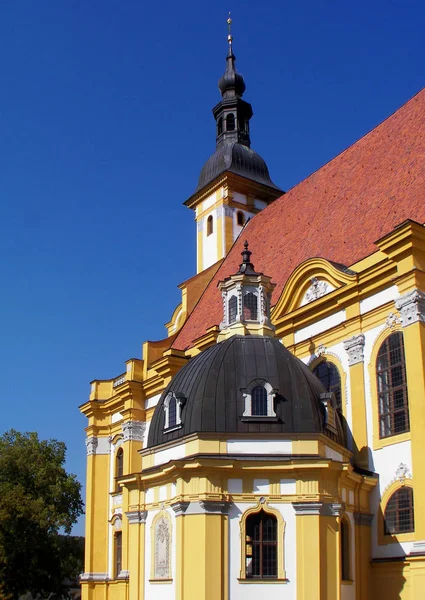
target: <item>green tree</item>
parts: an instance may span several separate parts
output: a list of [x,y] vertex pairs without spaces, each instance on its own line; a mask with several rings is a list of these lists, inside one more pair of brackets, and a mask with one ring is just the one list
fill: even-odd
[[72,526],[84,510],[81,495],[81,485],[74,475],[67,473],[64,467],[66,452],[65,444],[56,440],[42,441],[35,432],[23,433],[11,430],[0,436],[0,599],[14,600],[27,591],[36,594],[62,593],[63,580],[76,574],[75,546],[67,536],[59,535],[63,533],[69,535]]

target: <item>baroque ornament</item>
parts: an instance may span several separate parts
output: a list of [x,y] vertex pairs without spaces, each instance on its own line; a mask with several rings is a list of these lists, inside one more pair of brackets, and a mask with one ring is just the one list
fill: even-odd
[[169,579],[171,574],[170,571],[170,528],[168,520],[162,516],[161,516],[155,524],[155,553],[154,576],[157,579]]
[[122,428],[123,430],[123,442],[132,441],[143,441],[144,437],[144,433],[146,428],[146,423],[139,421],[129,421],[124,423]]
[[385,322],[385,323],[389,329],[394,330],[395,326],[399,323],[401,323],[401,317],[397,315],[392,312],[390,312]]
[[302,305],[307,304],[325,295],[330,292],[334,289],[329,283],[323,280],[322,281],[315,277],[311,278],[311,284],[305,293]]
[[401,462],[396,471],[396,480],[400,480],[400,483],[404,484],[406,478],[411,478],[411,474],[406,464],[402,463]]

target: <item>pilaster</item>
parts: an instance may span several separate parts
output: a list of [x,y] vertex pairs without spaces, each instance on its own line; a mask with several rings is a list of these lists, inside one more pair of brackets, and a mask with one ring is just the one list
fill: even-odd
[[363,600],[370,597],[371,585],[370,560],[371,556],[371,528],[373,520],[373,515],[358,512],[354,514],[354,532],[355,564],[355,574],[356,600]]
[[369,459],[367,432],[365,391],[364,358],[365,335],[360,334],[350,338],[344,342],[344,348],[347,352],[348,356],[350,371],[350,385],[353,427],[354,449],[354,458],[357,465],[367,468]]
[[128,542],[127,541],[128,555],[128,569],[130,574],[129,583],[129,598],[132,599],[144,600],[145,594],[145,588],[144,584],[145,578],[145,527],[147,511],[132,511],[125,513],[127,520]]
[[[178,503],[171,505],[176,514],[177,544],[177,569],[179,578],[177,582],[177,599],[182,600],[227,600],[228,574],[228,564],[226,554],[223,550],[227,544],[227,515],[229,503],[204,500],[187,503]],[[203,552],[196,553],[192,550],[197,547],[202,548]]]

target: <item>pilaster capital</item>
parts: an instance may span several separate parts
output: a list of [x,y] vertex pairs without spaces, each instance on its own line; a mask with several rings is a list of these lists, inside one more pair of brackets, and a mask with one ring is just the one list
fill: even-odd
[[345,505],[342,503],[331,503],[329,506],[330,513],[332,516],[339,517],[342,515],[345,510]]
[[87,437],[85,441],[86,447],[87,456],[96,454],[96,450],[98,445],[98,438],[95,436],[89,436],[91,437]]
[[374,516],[373,514],[357,512],[353,513],[355,526],[356,525],[363,526],[371,526]]
[[174,511],[176,515],[176,517],[184,515],[190,503],[188,502],[177,502],[172,504],[171,505],[171,506]]
[[402,296],[395,301],[395,307],[400,313],[402,328],[418,322],[425,322],[425,293],[417,289],[415,289]]
[[129,578],[129,571],[127,570],[122,570],[118,573],[117,578],[119,580],[128,580]]
[[322,509],[323,503],[319,502],[295,502],[291,504],[294,508],[296,516],[313,515],[320,515]]
[[356,364],[364,361],[364,354],[365,338],[364,334],[360,334],[356,336],[353,336],[347,340],[343,342],[344,348],[347,351],[348,355],[349,366],[352,366]]
[[132,441],[143,441],[144,437],[144,433],[146,428],[146,423],[141,421],[129,421],[124,423],[122,427],[123,433],[123,442]]
[[201,510],[203,510],[205,514],[227,514],[229,510],[230,506],[229,502],[212,501],[206,500],[201,500],[199,503]]
[[128,520],[129,524],[142,524],[146,523],[147,513],[147,511],[130,511],[125,513],[126,516]]

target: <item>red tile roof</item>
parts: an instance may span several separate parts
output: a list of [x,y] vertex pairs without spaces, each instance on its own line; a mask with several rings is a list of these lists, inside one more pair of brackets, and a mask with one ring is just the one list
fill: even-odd
[[186,349],[211,326],[219,324],[222,318],[222,303],[217,283],[237,270],[244,240],[248,239],[255,269],[271,276],[276,285],[272,303],[276,303],[289,276],[297,266],[308,258],[320,257],[349,266],[377,250],[373,242],[390,232],[392,228],[409,218],[421,223],[425,223],[425,88],[380,125],[262,211],[251,220],[214,277],[174,342],[173,348]]

